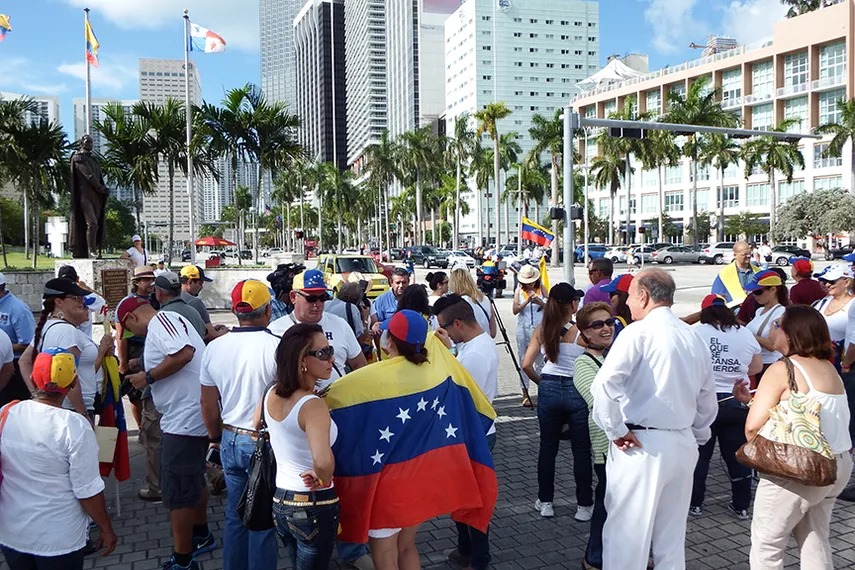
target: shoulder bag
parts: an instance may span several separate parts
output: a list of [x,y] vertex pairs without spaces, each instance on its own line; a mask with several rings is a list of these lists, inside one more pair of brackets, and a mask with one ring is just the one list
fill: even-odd
[[787,366],[790,395],[788,400],[779,402],[770,412],[770,417],[754,438],[740,447],[736,454],[737,460],[761,473],[786,479],[808,486],[827,486],[836,482],[837,472],[836,460],[820,428],[821,404],[813,398],[798,392],[792,361],[784,357]]
[[276,462],[270,442],[268,429],[265,418],[266,412],[266,402],[270,387],[265,390],[262,400],[261,427],[259,431],[255,449],[250,460],[248,481],[237,503],[237,511],[244,525],[251,531],[261,531],[268,530],[274,527],[272,508],[275,490]]

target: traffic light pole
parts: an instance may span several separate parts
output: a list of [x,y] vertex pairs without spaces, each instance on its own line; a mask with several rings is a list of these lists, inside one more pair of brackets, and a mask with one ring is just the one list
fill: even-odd
[[564,253],[563,264],[564,281],[575,287],[574,269],[575,263],[575,223],[571,215],[571,207],[573,203],[573,166],[572,137],[573,129],[578,127],[578,117],[570,107],[565,107],[563,115],[564,137],[563,168],[564,172],[563,183],[563,199],[565,215],[564,219],[563,240]]

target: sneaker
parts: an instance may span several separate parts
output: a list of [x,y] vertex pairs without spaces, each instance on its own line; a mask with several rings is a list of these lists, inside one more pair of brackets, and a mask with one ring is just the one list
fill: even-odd
[[698,516],[702,516],[703,514],[703,510],[701,506],[690,506],[689,511],[689,515],[697,517]]
[[154,502],[161,502],[162,498],[161,493],[146,487],[139,490],[138,493],[138,498],[145,501]]
[[217,548],[217,544],[213,534],[210,530],[206,537],[201,537],[193,536],[193,556],[212,551]]
[[586,522],[592,519],[594,507],[593,506],[578,506],[574,519],[580,522]]
[[170,556],[170,558],[165,562],[161,568],[163,570],[203,570],[202,566],[198,561],[192,560],[188,566],[183,566],[179,565],[175,562],[174,557]]
[[465,568],[469,566],[471,562],[471,556],[462,553],[457,549],[449,551],[446,555],[446,559],[450,562],[461,567]]
[[542,502],[538,499],[535,503],[535,507],[540,513],[542,517],[554,517],[554,512],[552,502]]
[[742,520],[746,520],[751,519],[748,510],[744,509],[736,509],[733,503],[728,503],[727,508],[737,519]]

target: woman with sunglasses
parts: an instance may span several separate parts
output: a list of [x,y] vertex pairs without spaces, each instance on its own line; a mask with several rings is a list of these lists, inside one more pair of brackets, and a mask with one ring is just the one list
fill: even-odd
[[[727,307],[724,297],[710,294],[704,298],[701,305],[700,324],[694,330],[710,349],[713,372],[719,404],[717,416],[711,427],[711,436],[707,443],[699,447],[699,457],[695,468],[692,494],[690,502],[689,515],[702,516],[706,487],[706,479],[717,438],[721,455],[727,467],[731,483],[732,499],[727,508],[738,519],[746,521],[749,517],[748,510],[751,499],[751,482],[752,470],[737,461],[736,452],[746,441],[744,433],[748,409],[731,396],[734,386],[747,380],[747,376],[757,374],[763,367],[761,348],[751,331],[739,325],[732,310]],[[774,319],[767,327],[774,330],[775,324]]]
[[758,384],[766,369],[781,358],[781,354],[776,350],[771,335],[773,328],[772,322],[781,316],[789,302],[788,291],[779,273],[773,270],[764,270],[755,274],[752,281],[744,286],[745,291],[752,294],[757,305],[757,311],[752,320],[747,323],[746,327],[754,336],[760,346],[763,365],[760,371],[755,377]]
[[608,451],[609,441],[606,435],[595,423],[592,415],[593,401],[591,386],[605,358],[605,353],[611,346],[615,336],[616,318],[612,316],[611,309],[607,303],[595,302],[583,306],[576,316],[581,338],[587,346],[585,353],[576,359],[575,368],[574,384],[588,406],[588,428],[593,455],[594,467],[597,477],[594,506],[590,533],[582,564],[584,570],[595,570],[602,567],[603,545],[602,532],[606,517],[605,501],[606,481],[606,458]]
[[267,390],[256,413],[256,425],[262,429],[262,416],[267,426],[276,462],[276,487],[273,506],[275,528],[290,555],[295,570],[326,570],[333,552],[338,531],[338,499],[332,480],[335,463],[331,447],[339,433],[323,400],[313,393],[317,380],[330,378],[333,366],[334,350],[319,325],[301,323],[293,326],[285,332],[276,352],[277,367],[275,384]]
[[[540,325],[543,318],[543,311],[548,293],[541,283],[540,274],[537,268],[527,264],[520,269],[517,277],[519,284],[514,293],[512,311],[517,317],[516,337],[518,348],[518,354],[522,355],[526,352],[535,329]],[[530,378],[523,372],[523,378],[526,390],[529,388]],[[522,406],[531,408],[532,404],[529,398],[523,398]],[[542,359],[538,358],[534,368],[539,368],[542,364]]]
[[848,264],[832,264],[816,275],[819,282],[826,288],[828,295],[813,304],[814,308],[818,310],[825,320],[834,346],[834,364],[840,370],[841,363],[844,359],[851,367],[851,361],[843,358],[842,350],[845,343],[850,319],[849,312],[853,305],[853,298],[852,287],[855,276]]
[[[538,399],[537,412],[540,431],[540,440],[538,460],[538,498],[534,504],[543,517],[554,517],[553,502],[554,495],[555,463],[560,439],[570,439],[573,458],[577,505],[576,520],[583,522],[591,519],[593,512],[593,473],[591,463],[591,445],[588,429],[588,407],[573,382],[575,360],[585,351],[577,342],[579,331],[572,318],[584,294],[567,283],[558,283],[550,289],[541,326],[536,329],[523,359],[523,369],[538,386]],[[535,370],[534,363],[539,355],[543,355],[545,362],[540,374]]]

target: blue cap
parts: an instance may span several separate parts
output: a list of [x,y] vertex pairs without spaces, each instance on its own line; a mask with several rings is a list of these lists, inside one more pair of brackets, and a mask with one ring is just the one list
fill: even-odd
[[324,291],[329,290],[324,279],[324,274],[320,271],[316,269],[309,269],[311,270],[306,270],[294,276],[292,288],[295,290],[312,291]]
[[428,324],[426,319],[420,313],[408,309],[404,309],[397,312],[389,319],[384,322],[380,325],[381,330],[388,330],[390,334],[399,340],[412,345],[420,346],[424,345],[428,331]]
[[842,256],[843,260],[851,263],[855,263],[855,252]]

